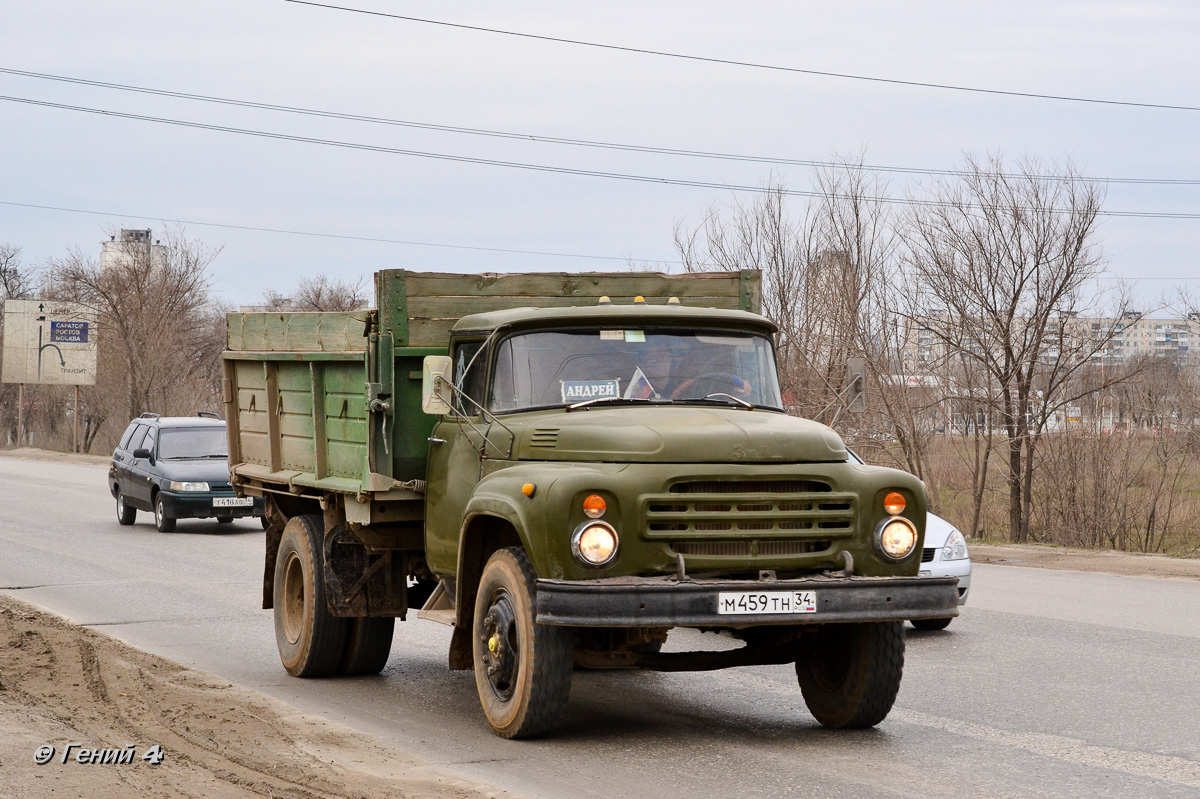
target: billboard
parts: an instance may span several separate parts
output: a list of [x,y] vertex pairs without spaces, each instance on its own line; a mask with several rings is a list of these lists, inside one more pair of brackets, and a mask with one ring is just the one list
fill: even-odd
[[96,317],[84,306],[74,303],[51,301],[9,299],[4,302],[3,350],[0,356],[0,378],[1,382],[60,385],[93,385],[96,380]]

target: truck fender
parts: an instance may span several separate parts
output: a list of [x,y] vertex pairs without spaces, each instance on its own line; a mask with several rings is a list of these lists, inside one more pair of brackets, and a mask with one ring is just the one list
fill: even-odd
[[489,558],[495,551],[510,546],[527,546],[521,531],[524,526],[517,510],[501,499],[477,495],[468,505],[460,532],[455,590],[455,623],[450,650],[450,669],[467,670],[473,668],[470,632],[473,622],[475,598],[483,568]]

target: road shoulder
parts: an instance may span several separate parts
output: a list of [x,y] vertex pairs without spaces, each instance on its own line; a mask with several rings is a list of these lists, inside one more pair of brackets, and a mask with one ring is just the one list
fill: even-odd
[[1159,555],[1120,552],[1108,550],[1083,550],[1041,545],[989,544],[971,542],[969,546],[972,563],[977,563],[1103,573],[1125,576],[1162,578],[1200,581],[1200,558],[1178,558]]
[[[5,775],[3,792],[14,799],[33,799],[50,795],[167,797],[203,796],[215,799],[250,799],[254,797],[410,797],[416,799],[469,799],[512,796],[497,788],[437,772],[430,764],[340,724],[295,710],[278,700],[140,650],[11,597],[0,595],[0,769]],[[37,766],[34,751],[43,746],[55,747],[49,762]],[[142,758],[157,744],[164,757],[157,765]],[[113,755],[124,754],[132,743],[130,762],[111,762]]]

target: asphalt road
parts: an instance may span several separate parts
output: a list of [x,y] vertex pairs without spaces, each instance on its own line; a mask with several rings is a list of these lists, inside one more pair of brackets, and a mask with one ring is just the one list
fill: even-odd
[[[654,797],[660,799],[718,797],[1200,797],[1200,583],[978,565],[970,603],[946,632],[910,632],[904,682],[893,714],[875,730],[840,733],[823,729],[806,713],[791,667],[759,667],[695,674],[588,672],[576,674],[564,727],[548,741],[510,742],[495,737],[482,719],[470,674],[445,670],[449,628],[415,619],[399,624],[390,662],[380,677],[317,681],[288,678],[277,660],[270,612],[260,610],[263,546],[257,522],[215,523],[181,521],[175,534],[158,534],[145,513],[134,527],[119,527],[101,468],[0,458],[0,589],[156,653],[221,676],[383,738],[448,770],[534,797]],[[722,639],[688,632],[672,635],[668,648],[721,646]]]

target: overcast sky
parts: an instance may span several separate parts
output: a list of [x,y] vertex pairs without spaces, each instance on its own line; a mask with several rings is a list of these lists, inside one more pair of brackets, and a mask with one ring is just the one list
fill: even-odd
[[[506,36],[267,0],[42,0],[9,3],[0,12],[0,68],[350,114],[544,136],[805,160],[860,153],[872,164],[943,169],[961,164],[964,152],[1074,161],[1087,176],[1200,180],[1200,111],[1078,103],[912,87],[692,61]],[[231,304],[255,302],[268,289],[288,290],[299,277],[321,272],[351,278],[383,268],[465,272],[624,269],[623,259],[672,261],[674,223],[696,224],[708,206],[733,200],[731,191],[557,174],[263,138],[92,114],[0,100],[0,202],[101,212],[97,215],[0,205],[0,241],[20,246],[28,266],[76,247],[96,253],[109,227],[163,227],[151,218],[186,220],[187,234],[224,249],[212,268],[215,288]],[[408,2],[330,0],[338,5],[519,32],[813,70],[1021,92],[1200,107],[1200,6],[1193,2],[766,2]],[[294,115],[0,73],[2,96],[207,124],[456,156],[724,184],[761,185],[772,171],[793,190],[812,187],[807,168],[603,150]],[[1186,280],[1200,288],[1200,219],[1107,218],[1099,228],[1112,275],[1142,278],[1139,292],[1147,298]],[[1200,186],[1109,185],[1107,210],[1200,214]],[[457,249],[237,230],[203,223],[449,245],[605,256],[608,260]],[[920,178],[893,176],[891,192],[900,197]]]

